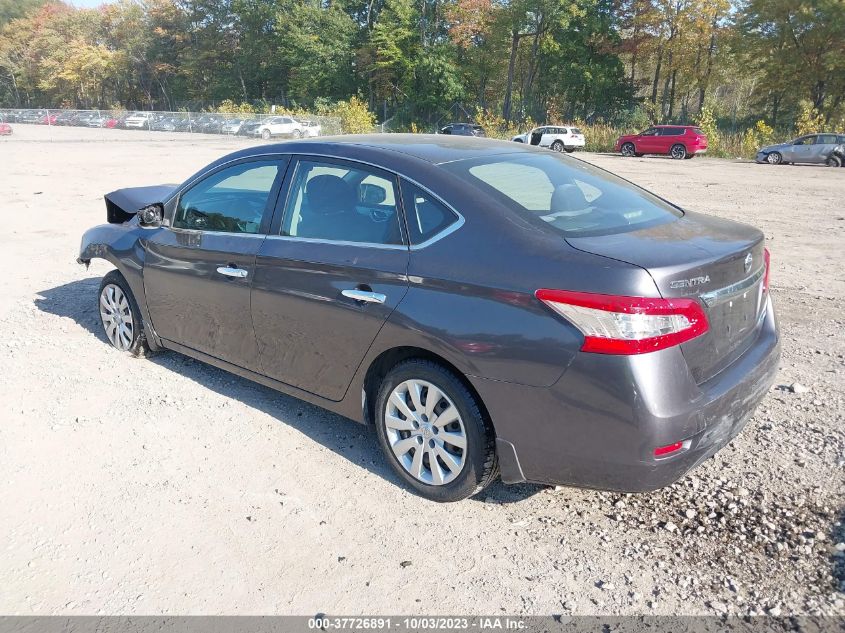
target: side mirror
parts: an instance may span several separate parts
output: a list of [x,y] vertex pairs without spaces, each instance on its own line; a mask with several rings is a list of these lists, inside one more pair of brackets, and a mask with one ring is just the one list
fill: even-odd
[[160,226],[163,218],[163,210],[162,206],[158,204],[154,204],[145,207],[138,211],[137,215],[139,220],[139,224],[143,227],[150,228],[154,228]]
[[365,204],[379,205],[386,200],[387,193],[384,188],[374,184],[366,183],[362,183],[360,186],[360,201]]

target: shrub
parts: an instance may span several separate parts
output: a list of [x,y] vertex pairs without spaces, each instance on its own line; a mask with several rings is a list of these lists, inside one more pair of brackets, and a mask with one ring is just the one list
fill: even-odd
[[713,110],[709,104],[705,104],[696,118],[695,122],[708,138],[708,152],[715,155],[721,155],[722,145],[722,140],[717,125]]
[[799,136],[823,131],[825,124],[825,119],[813,105],[810,101],[802,100],[799,105],[799,114],[795,126],[795,130]]
[[342,132],[349,134],[356,134],[372,132],[374,130],[376,122],[376,117],[368,108],[366,102],[353,95],[348,101],[338,101],[332,109],[328,113],[329,115],[336,116],[340,119]]

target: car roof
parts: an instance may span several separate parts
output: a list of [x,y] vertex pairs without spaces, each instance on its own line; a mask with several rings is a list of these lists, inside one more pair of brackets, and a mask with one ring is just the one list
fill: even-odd
[[537,148],[517,143],[470,136],[452,136],[448,135],[387,133],[381,134],[332,136],[251,147],[231,155],[229,159],[265,154],[275,151],[282,153],[313,152],[317,153],[330,152],[334,148],[345,146],[354,146],[370,149],[376,152],[398,152],[414,158],[434,164],[438,164],[499,154],[518,154],[538,152]]

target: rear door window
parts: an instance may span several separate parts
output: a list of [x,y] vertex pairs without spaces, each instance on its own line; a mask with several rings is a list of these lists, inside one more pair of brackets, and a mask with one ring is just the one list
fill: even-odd
[[401,183],[402,198],[410,240],[412,245],[419,245],[439,235],[454,225],[459,221],[459,217],[443,203],[429,193],[418,186],[403,179]]
[[396,203],[395,180],[392,175],[355,163],[299,160],[290,186],[281,233],[285,236],[332,241],[387,245],[403,244],[399,215]]

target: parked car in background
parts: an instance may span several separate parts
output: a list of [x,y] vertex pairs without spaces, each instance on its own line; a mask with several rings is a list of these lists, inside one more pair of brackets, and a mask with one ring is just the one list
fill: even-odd
[[176,132],[192,132],[193,128],[194,120],[187,114],[184,114],[176,116],[172,119]]
[[625,157],[639,156],[650,154],[668,155],[675,159],[690,159],[699,154],[706,152],[708,145],[708,139],[702,130],[696,126],[664,125],[653,126],[638,134],[621,136],[616,142],[615,151],[620,152]]
[[157,119],[150,124],[150,129],[154,131],[164,131],[169,132],[176,131],[176,124],[172,116],[164,116]]
[[57,114],[55,125],[60,126],[67,126],[72,125],[72,121],[74,120],[77,115],[77,112],[73,110],[63,110]]
[[789,142],[764,147],[759,150],[755,158],[757,163],[766,163],[774,165],[795,163],[818,164],[825,164],[829,155],[837,145],[845,143],[845,134],[829,133],[803,135]]
[[260,118],[250,118],[246,119],[239,129],[236,135],[247,136],[255,136],[258,128],[262,123],[264,119]]
[[771,386],[778,370],[780,339],[769,289],[769,257],[763,233],[751,226],[679,208],[587,162],[509,142],[427,135],[385,134],[253,146],[219,158],[179,185],[122,189],[105,195],[107,223],[91,228],[82,236],[79,263],[102,257],[117,267],[105,276],[90,304],[100,317],[105,339],[116,349],[139,356],[162,348],[176,351],[373,426],[385,461],[408,487],[435,501],[454,501],[479,493],[500,474],[505,483],[530,481],[634,492],[666,487],[729,443],[742,429]]
[[56,122],[59,113],[46,113],[38,119],[36,123],[43,125],[54,125]]
[[481,126],[473,123],[450,123],[439,130],[439,134],[482,137],[486,137],[486,134]]
[[280,136],[298,139],[304,136],[304,128],[303,124],[289,116],[275,116],[264,120],[256,129],[254,134],[266,140],[271,138]]
[[39,120],[46,115],[46,111],[40,110],[26,110],[21,113],[19,118],[19,122],[27,124],[33,124],[38,123]]
[[315,122],[308,120],[301,121],[303,128],[303,138],[312,138],[317,137],[321,135],[322,131],[321,125]]
[[563,151],[570,153],[578,149],[583,149],[585,145],[585,138],[582,132],[579,128],[566,126],[542,126],[523,134],[512,137],[512,141],[524,143],[542,147],[546,147],[558,152]]
[[149,129],[154,116],[153,112],[135,112],[126,118],[124,122],[125,129]]
[[13,131],[11,125],[4,121],[0,120],[0,136],[6,136],[11,135]]
[[99,128],[105,127],[110,117],[104,114],[95,114],[86,120],[86,127]]
[[237,135],[242,125],[244,124],[245,120],[241,118],[235,118],[233,119],[228,119],[221,125],[220,129],[220,133],[225,134]]
[[221,133],[222,126],[226,123],[226,118],[221,115],[213,114],[208,116],[203,125],[196,130],[203,133],[213,134],[217,134]]

